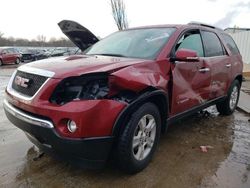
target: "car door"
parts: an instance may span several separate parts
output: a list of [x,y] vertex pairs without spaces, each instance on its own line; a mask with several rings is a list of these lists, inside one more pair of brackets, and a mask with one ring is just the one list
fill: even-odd
[[213,98],[217,98],[221,96],[226,95],[229,84],[231,73],[231,63],[230,56],[227,55],[225,49],[216,33],[215,33],[211,31],[206,31],[202,30],[201,33],[204,45],[204,56],[205,54],[204,62],[210,66],[211,76],[211,97]]
[[8,55],[9,61],[10,63],[14,63],[16,61],[16,57],[15,52],[13,48],[9,48],[8,51]]
[[210,98],[210,90],[211,74],[209,65],[204,61],[204,51],[200,31],[196,29],[197,30],[190,30],[181,35],[178,41],[174,47],[175,54],[179,49],[185,49],[192,50],[197,52],[198,58],[196,61],[177,61],[171,65],[173,85],[172,86],[172,104],[171,111],[170,115],[175,115],[184,112],[204,103]]

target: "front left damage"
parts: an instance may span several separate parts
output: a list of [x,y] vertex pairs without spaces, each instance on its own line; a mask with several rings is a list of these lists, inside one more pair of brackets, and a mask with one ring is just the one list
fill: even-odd
[[[114,126],[117,130],[121,125],[117,125],[121,121],[124,125],[125,120],[122,116],[126,114],[127,117],[142,102],[151,101],[157,104],[158,102],[160,108],[165,104],[164,109],[160,109],[164,118],[168,109],[166,88],[168,87],[169,77],[160,73],[160,69],[162,69],[161,64],[153,62],[149,62],[147,63],[137,64],[122,68],[114,71],[85,74],[81,76],[67,78],[62,80],[55,88],[50,97],[50,102],[55,105],[71,109],[69,105],[73,104],[77,106],[88,106],[88,110],[80,112],[79,115],[83,114],[80,122],[82,129],[78,135],[73,134],[68,132],[64,125],[61,122],[61,128],[60,132],[64,132],[64,136],[80,136],[88,137],[114,135]],[[111,112],[108,117],[106,114],[107,111]],[[101,124],[105,125],[105,129],[104,127],[100,129]],[[159,72],[153,71],[151,70],[159,70]],[[167,72],[167,67],[164,68]],[[106,119],[110,119],[107,122]]]

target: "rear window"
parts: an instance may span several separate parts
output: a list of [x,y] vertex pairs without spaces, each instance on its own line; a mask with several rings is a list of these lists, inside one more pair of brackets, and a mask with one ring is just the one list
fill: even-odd
[[233,54],[235,55],[240,53],[236,44],[232,38],[232,37],[227,34],[222,34],[222,37],[226,43],[226,45],[230,50],[232,53]]
[[205,52],[205,56],[208,57],[216,56],[220,56],[224,55],[224,51],[220,41],[218,37],[215,33],[207,31],[202,31],[202,35],[204,46]]

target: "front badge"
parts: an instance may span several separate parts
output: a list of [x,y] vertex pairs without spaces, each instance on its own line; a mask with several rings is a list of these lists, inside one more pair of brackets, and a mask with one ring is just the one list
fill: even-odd
[[28,84],[30,80],[29,79],[18,76],[16,76],[14,81],[16,85],[26,88],[28,87]]

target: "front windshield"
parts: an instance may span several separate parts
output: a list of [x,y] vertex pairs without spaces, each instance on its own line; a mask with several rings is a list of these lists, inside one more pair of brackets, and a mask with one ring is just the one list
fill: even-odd
[[150,59],[155,59],[158,54],[171,35],[176,29],[174,28],[147,28],[143,29],[139,29],[129,30],[117,32],[107,37],[93,45],[87,52],[86,54],[91,55],[105,55],[125,57],[135,58]]

